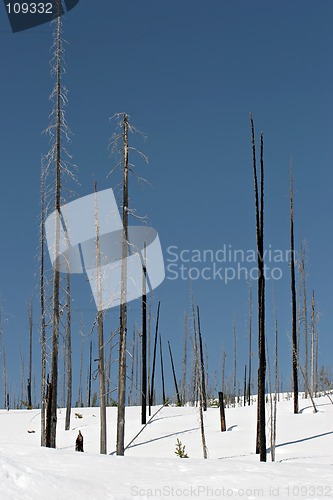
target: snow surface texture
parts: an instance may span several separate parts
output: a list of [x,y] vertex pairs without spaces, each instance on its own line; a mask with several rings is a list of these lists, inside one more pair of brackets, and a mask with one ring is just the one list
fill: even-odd
[[[300,399],[300,411],[297,416],[292,413],[293,405],[292,400],[278,402],[276,462],[272,463],[268,453],[266,463],[260,463],[255,451],[256,415],[256,405],[226,409],[227,432],[220,433],[219,408],[209,408],[204,414],[208,459],[203,461],[199,423],[199,409],[190,407],[167,407],[162,409],[126,451],[125,457],[116,457],[115,452],[116,408],[107,408],[108,432],[108,456],[99,456],[99,408],[72,409],[71,430],[64,431],[65,410],[58,410],[57,450],[40,448],[40,414],[38,410],[0,410],[0,500],[84,500],[166,498],[182,498],[285,499],[289,498],[318,499],[333,498],[333,405],[326,396],[316,399],[319,412],[314,415],[310,400]],[[139,407],[126,408],[126,431],[125,442],[129,443],[141,428]],[[181,459],[175,455],[177,437],[182,443],[190,459]],[[84,453],[75,452],[75,439],[80,429],[84,437]],[[269,424],[267,424],[267,444],[269,447]],[[75,412],[82,413],[82,419],[75,418]]]

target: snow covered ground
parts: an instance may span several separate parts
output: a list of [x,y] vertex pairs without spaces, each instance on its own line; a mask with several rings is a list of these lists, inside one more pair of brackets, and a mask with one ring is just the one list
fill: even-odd
[[[116,408],[108,408],[108,456],[99,456],[99,408],[73,409],[70,430],[64,431],[65,411],[59,410],[58,421],[57,450],[40,448],[40,415],[38,410],[0,410],[0,500],[81,500],[165,498],[222,498],[264,499],[283,498],[320,499],[333,498],[333,406],[327,396],[316,399],[319,412],[314,415],[310,400],[300,399],[300,413],[294,416],[292,401],[280,401],[278,407],[276,462],[272,464],[269,453],[267,463],[261,463],[255,454],[256,406],[226,409],[227,432],[220,433],[219,408],[209,408],[204,416],[208,456],[208,460],[203,460],[199,424],[199,412],[197,408],[166,407],[162,409],[131,445],[124,457],[114,456],[115,442]],[[126,410],[126,431],[125,442],[129,443],[141,428],[139,407],[131,407]],[[181,459],[175,455],[177,437],[185,447],[190,459]],[[74,452],[74,446],[79,429],[84,437],[84,453]],[[269,446],[269,424],[267,424],[267,442]],[[75,418],[75,412],[81,413],[83,418]]]

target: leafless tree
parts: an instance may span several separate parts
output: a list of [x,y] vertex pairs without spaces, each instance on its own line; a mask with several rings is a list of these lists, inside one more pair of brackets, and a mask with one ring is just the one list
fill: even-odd
[[290,263],[291,275],[291,284],[292,306],[292,364],[293,384],[294,406],[294,413],[298,414],[298,357],[297,334],[297,316],[296,293],[295,265],[294,244],[294,220],[293,197],[293,184],[292,161],[290,164],[290,241],[291,259]]
[[250,116],[252,136],[252,157],[254,181],[255,206],[256,218],[257,261],[259,278],[258,281],[258,353],[259,360],[258,377],[258,400],[257,423],[257,437],[256,452],[260,454],[260,461],[266,461],[265,402],[265,388],[266,366],[265,331],[265,288],[264,265],[264,237],[264,174],[263,151],[263,134],[260,135],[260,191],[258,185],[258,181],[256,157],[254,124],[252,114]]

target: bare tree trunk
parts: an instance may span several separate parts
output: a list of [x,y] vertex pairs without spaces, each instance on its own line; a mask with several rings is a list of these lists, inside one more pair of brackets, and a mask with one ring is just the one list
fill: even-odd
[[226,356],[227,356],[225,351],[223,351],[222,356],[222,392],[225,393],[225,372]]
[[104,344],[103,321],[102,298],[101,254],[100,245],[100,233],[98,209],[97,196],[97,182],[94,183],[95,201],[95,219],[96,241],[96,262],[97,296],[98,308],[97,317],[98,339],[98,360],[99,382],[100,415],[100,454],[107,454],[106,431],[106,411],[105,376]]
[[292,354],[292,364],[293,382],[294,404],[294,413],[297,414],[298,412],[298,358],[297,335],[297,317],[296,294],[295,266],[294,251],[294,225],[293,202],[293,185],[292,162],[290,168],[290,237],[291,259],[290,268],[291,266],[291,283],[292,305],[292,347],[293,345]]
[[133,387],[134,383],[134,366],[136,350],[135,351],[136,343],[136,331],[134,327],[133,334],[132,344],[131,361],[131,365],[130,384],[129,388],[128,405],[131,406],[132,404]]
[[79,381],[78,397],[78,401],[77,403],[79,407],[83,407],[82,387],[82,381],[83,363],[84,343],[84,336],[83,323],[81,321],[81,343],[80,362]]
[[142,365],[141,388],[141,424],[146,424],[147,404],[147,312],[146,281],[147,277],[146,266],[146,244],[144,244],[143,270],[142,277]]
[[125,417],[126,389],[126,347],[127,325],[127,268],[128,246],[128,148],[128,116],[123,112],[123,202],[122,221],[123,225],[122,244],[121,288],[120,319],[119,363],[118,386],[118,401],[117,424],[117,434],[116,451],[117,455],[124,456]]
[[255,206],[256,216],[256,229],[257,249],[258,271],[259,276],[258,285],[258,325],[259,329],[258,336],[258,355],[259,359],[258,378],[258,398],[257,421],[257,435],[256,452],[260,454],[260,461],[266,461],[265,404],[265,388],[266,366],[265,331],[265,289],[263,240],[264,230],[264,177],[263,154],[263,134],[260,135],[260,204],[259,201],[259,195],[256,160],[255,145],[254,123],[253,123],[252,114],[250,115],[252,135],[252,153],[254,180]]
[[162,341],[161,335],[159,335],[160,357],[161,373],[162,391],[162,395],[163,405],[167,404],[166,403],[165,387],[164,372],[163,358]]
[[89,365],[88,384],[88,389],[87,406],[90,407],[91,407],[91,392],[92,374],[92,341],[90,341],[89,360]]
[[305,253],[304,242],[302,246],[302,251],[301,266],[303,278],[303,303],[304,325],[304,353],[305,361],[304,365],[305,381],[305,398],[309,397],[308,396],[309,377],[308,372],[309,372],[308,365],[309,356],[308,347],[309,342],[308,341],[308,323],[307,300],[306,280],[305,261]]
[[186,401],[186,388],[187,366],[187,348],[188,326],[188,318],[187,313],[185,313],[184,318],[184,337],[183,350],[183,376],[181,394],[182,404],[184,405]]
[[155,338],[154,342],[153,361],[152,371],[151,382],[151,389],[149,397],[149,417],[151,414],[151,406],[153,405],[154,387],[155,372],[156,360],[156,352],[157,346],[158,332],[159,320],[160,306],[160,302],[158,303],[157,316],[156,323]]
[[250,284],[250,302],[249,323],[249,359],[248,390],[248,405],[252,404],[251,403],[251,393],[252,373],[252,308],[253,310],[252,303],[252,281]]
[[174,380],[175,389],[176,393],[177,405],[180,406],[181,406],[181,401],[179,392],[178,387],[175,369],[173,359],[170,343],[168,340],[168,345],[171,363],[173,376]]
[[[57,262],[55,262],[53,273],[53,301],[52,324],[52,348],[51,371],[51,384],[52,388],[50,400],[50,410],[48,414],[50,421],[47,426],[49,434],[46,439],[48,447],[55,448],[56,444],[57,412],[58,378],[58,361],[59,339],[60,297],[60,272],[58,268]],[[56,36],[56,116],[55,161],[56,176],[55,189],[55,202],[54,209],[57,215],[60,213],[61,193],[61,127],[62,123],[61,108],[61,55],[62,51],[61,28],[60,1],[58,0],[58,12]],[[59,255],[60,246],[59,235],[59,217],[55,217],[55,257]]]
[[233,335],[234,343],[234,363],[233,382],[233,405],[235,408],[236,402],[236,393],[237,375],[237,364],[236,360],[237,356],[237,347],[236,328],[236,322],[234,321]]
[[67,394],[66,409],[65,426],[65,430],[70,430],[70,422],[72,402],[72,358],[71,335],[71,300],[70,277],[70,272],[68,266],[68,262],[67,260],[66,289],[66,350],[67,372]]
[[29,376],[28,380],[27,391],[28,407],[32,409],[32,348],[33,326],[33,313],[32,298],[29,305]]
[[193,387],[193,404],[197,403],[199,398],[198,375],[197,375],[199,370],[198,361],[199,363],[197,354],[198,350],[197,332],[196,325],[196,319],[194,306],[193,295],[192,298],[192,308],[193,330],[193,344],[194,350],[193,377],[192,381]]
[[226,421],[225,416],[224,401],[223,392],[220,392],[218,393],[219,397],[219,402],[220,414],[221,432],[225,432],[226,430]]
[[314,290],[312,293],[312,302],[311,323],[311,380],[310,391],[312,396],[314,396],[315,392],[315,305]]
[[46,422],[46,331],[45,308],[45,292],[44,288],[45,282],[45,270],[44,266],[45,252],[45,229],[44,225],[45,221],[45,175],[43,162],[42,160],[41,169],[41,207],[40,230],[40,301],[41,323],[41,446],[46,446],[46,440],[45,428]]
[[207,411],[207,397],[206,393],[205,376],[205,371],[203,353],[202,339],[201,332],[200,315],[199,310],[199,306],[197,306],[197,317],[198,323],[199,345],[200,354],[201,374],[201,385],[202,405],[203,411]]

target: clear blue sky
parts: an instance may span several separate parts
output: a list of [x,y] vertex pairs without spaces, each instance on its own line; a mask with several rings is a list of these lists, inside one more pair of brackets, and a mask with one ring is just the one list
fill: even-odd
[[[166,263],[170,265],[170,246],[176,246],[178,255],[183,250],[221,250],[225,247],[247,251],[255,248],[255,225],[249,111],[253,112],[257,134],[263,130],[265,138],[265,247],[285,251],[289,249],[289,164],[292,156],[295,181],[295,233],[297,250],[303,238],[308,241],[308,297],[315,290],[320,319],[320,364],[331,365],[332,339],[332,191],[333,76],[331,60],[333,6],[331,1],[285,0],[278,2],[257,1],[189,0],[163,2],[154,0],[81,0],[78,6],[64,17],[64,34],[67,41],[65,83],[69,90],[68,121],[74,135],[68,147],[78,168],[77,196],[89,195],[97,179],[99,188],[116,187],[119,177],[105,177],[115,164],[108,151],[108,143],[114,129],[108,118],[118,111],[125,111],[149,139],[139,147],[149,156],[149,166],[137,163],[138,171],[153,187],[140,187],[133,178],[130,186],[131,202],[159,233]],[[53,85],[49,72],[51,28],[47,25],[15,34],[11,33],[4,6],[0,4],[1,63],[0,98],[1,229],[2,233],[0,283],[10,386],[18,392],[20,378],[17,367],[19,346],[28,365],[28,337],[27,304],[38,288],[38,227],[40,187],[40,156],[48,151],[48,142],[41,132],[47,126],[51,105],[48,97]],[[222,344],[227,352],[227,375],[232,373],[233,321],[237,324],[239,380],[247,360],[248,330],[248,284],[243,277],[226,283],[218,279],[193,279],[195,301],[200,305],[203,336],[207,344],[212,385],[214,370],[220,373]],[[189,311],[189,279],[169,279],[175,275],[167,270],[167,279],[153,294],[153,309],[161,301],[161,334],[171,341],[180,376],[184,311]],[[291,324],[291,301],[288,263],[278,263],[283,278],[267,282],[267,335],[271,344],[273,333],[273,287],[278,311],[281,367],[286,385],[290,378],[291,356],[288,340]],[[73,336],[76,385],[78,376],[79,339],[78,326],[82,316],[87,333],[94,318],[94,306],[86,279],[79,275],[73,279],[73,302],[76,314]],[[35,303],[35,371],[39,370],[38,307]],[[109,314],[107,331],[117,326],[118,314],[115,310]],[[131,304],[131,317],[140,322],[138,302]],[[202,269],[205,265],[195,262],[182,262],[186,266]],[[129,338],[132,334],[133,323],[129,327]],[[217,267],[231,265],[217,262]]]

